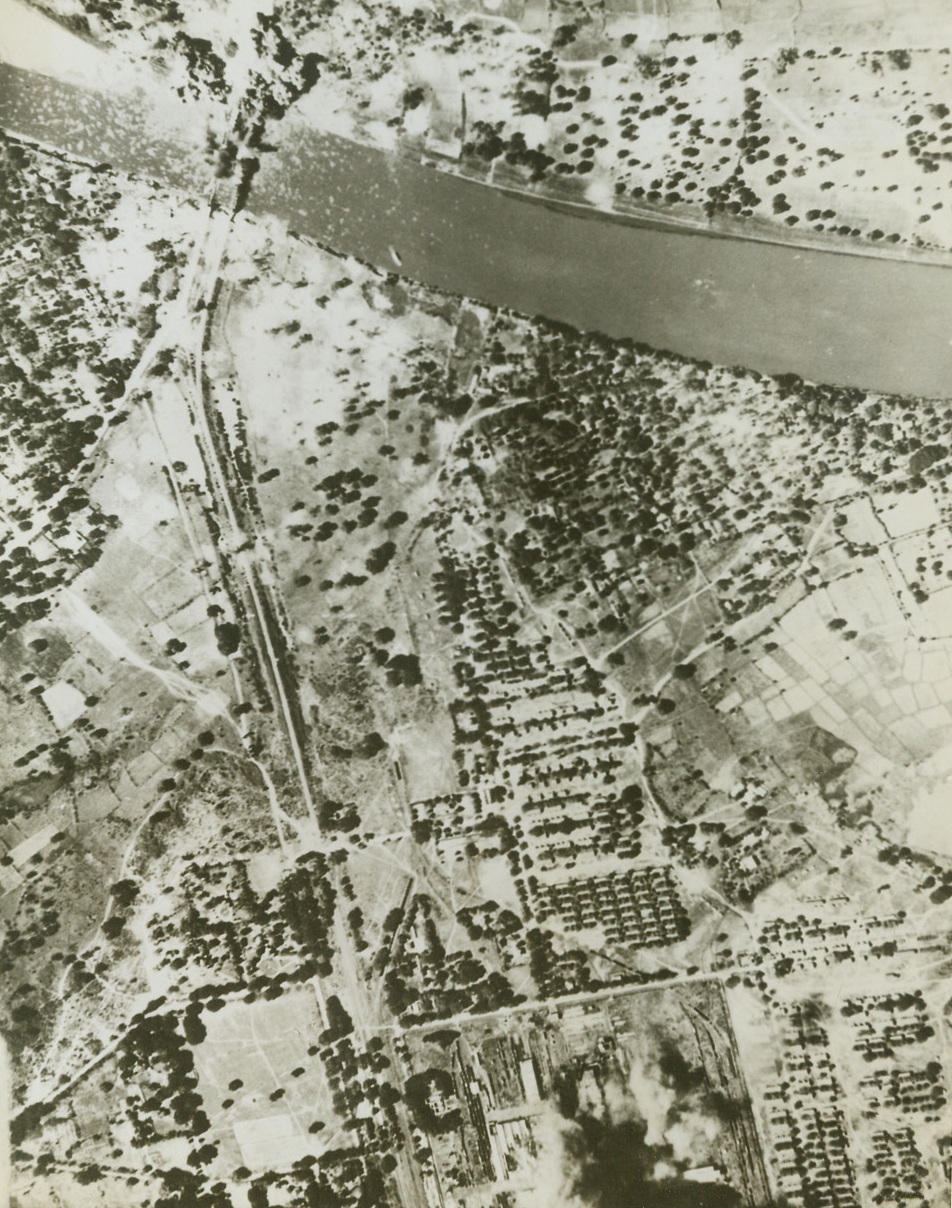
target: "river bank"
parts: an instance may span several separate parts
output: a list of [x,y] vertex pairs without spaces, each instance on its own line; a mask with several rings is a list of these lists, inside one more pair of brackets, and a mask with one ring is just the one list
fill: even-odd
[[[676,230],[710,237],[768,243],[794,249],[885,260],[898,260],[952,267],[952,252],[934,248],[892,244],[848,242],[838,236],[811,233],[801,229],[780,227],[763,219],[756,218],[736,220],[721,214],[706,219],[679,207],[636,206],[626,199],[615,199],[610,206],[575,200],[568,192],[548,183],[535,187],[526,184],[515,171],[494,171],[490,174],[482,174],[459,163],[449,163],[424,152],[418,161],[433,169],[547,207],[596,220],[663,230]],[[416,156],[395,147],[395,152],[412,161]]]
[[952,312],[952,274],[940,266],[892,259],[837,255],[785,245],[605,221],[429,169],[400,157],[325,134],[299,132],[274,158],[264,160],[251,197],[251,207],[277,214],[296,230],[394,272],[493,304],[718,363],[742,365],[769,373],[796,373],[805,378],[900,393],[945,396],[952,387],[952,354],[945,316]]
[[[793,246],[606,221],[441,172],[395,154],[316,131],[289,128],[280,151],[264,156],[248,202],[252,211],[275,214],[295,230],[343,254],[353,254],[383,270],[494,305],[723,364],[896,393],[945,397],[952,391],[952,347],[947,316],[952,313],[952,273],[937,265],[808,250]],[[5,66],[0,67],[0,125],[93,162],[105,159],[120,168],[195,194],[211,177],[204,155],[204,131],[197,122],[181,136],[161,118],[134,105]]]

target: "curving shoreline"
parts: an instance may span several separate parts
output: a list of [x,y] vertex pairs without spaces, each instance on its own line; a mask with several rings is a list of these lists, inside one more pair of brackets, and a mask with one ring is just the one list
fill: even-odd
[[848,242],[844,237],[828,236],[781,227],[764,220],[737,220],[721,215],[714,220],[702,219],[683,211],[674,213],[667,209],[634,206],[606,208],[560,196],[556,190],[521,186],[516,180],[488,180],[469,170],[445,167],[428,154],[421,157],[421,162],[437,171],[547,207],[566,211],[592,220],[664,230],[676,230],[686,234],[776,245],[791,249],[890,261],[911,262],[952,268],[952,252],[937,248],[891,244]]
[[392,272],[391,246],[400,254],[399,274],[476,300],[715,362],[887,392],[944,397],[952,393],[952,276],[944,266],[890,257],[852,256],[695,230],[597,220],[598,215],[541,204],[539,199],[483,185],[338,136],[299,132],[276,157],[264,160],[251,197],[251,208],[277,214],[296,230]]
[[[294,229],[337,251],[450,293],[713,362],[887,392],[936,397],[952,396],[952,274],[944,266],[907,259],[841,254],[699,230],[680,230],[646,222],[626,223],[441,172],[408,157],[319,132],[290,130],[280,152],[264,157],[248,202],[253,211],[275,214]],[[211,176],[196,139],[183,145],[173,127],[133,104],[0,64],[0,126],[81,157],[108,161],[121,169],[190,191]]]

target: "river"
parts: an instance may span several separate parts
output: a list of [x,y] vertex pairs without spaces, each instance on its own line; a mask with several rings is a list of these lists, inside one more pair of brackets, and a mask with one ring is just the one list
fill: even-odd
[[[252,210],[277,214],[293,228],[344,254],[354,254],[388,271],[398,271],[390,249],[397,250],[401,275],[488,303],[720,363],[870,389],[939,397],[952,395],[952,269],[922,262],[832,252],[626,223],[549,206],[444,173],[406,158],[314,131],[288,130],[280,150],[265,156],[249,202]],[[162,125],[141,101],[137,106],[0,64],[0,125],[57,147],[191,190],[204,177],[200,164],[201,122],[174,130]]]

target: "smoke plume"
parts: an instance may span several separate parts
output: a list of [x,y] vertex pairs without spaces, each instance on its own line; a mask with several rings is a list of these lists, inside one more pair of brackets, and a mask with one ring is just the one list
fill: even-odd
[[581,1100],[564,1089],[561,1095],[562,1120],[549,1120],[543,1147],[549,1159],[561,1150],[561,1163],[546,1161],[546,1188],[540,1188],[540,1208],[678,1208],[736,1208],[742,1198],[734,1188],[722,1182],[699,1182],[684,1178],[684,1172],[696,1166],[709,1164],[726,1112],[732,1107],[707,1091],[703,1070],[692,1068],[674,1047],[663,1047],[655,1063],[632,1062],[626,1082],[616,1075],[600,1081],[600,1101],[594,1105],[590,1095]]

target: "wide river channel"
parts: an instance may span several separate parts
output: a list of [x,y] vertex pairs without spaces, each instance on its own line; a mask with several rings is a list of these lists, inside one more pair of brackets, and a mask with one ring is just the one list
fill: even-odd
[[[265,155],[249,204],[253,211],[278,215],[294,229],[336,250],[452,293],[704,359],[774,373],[796,373],[808,379],[925,396],[952,396],[952,269],[919,261],[839,253],[625,222],[551,206],[444,173],[410,159],[322,133],[297,130],[273,153]],[[181,188],[193,189],[205,183],[194,158],[139,105],[0,64],[0,126],[78,155]]]

